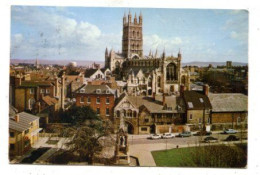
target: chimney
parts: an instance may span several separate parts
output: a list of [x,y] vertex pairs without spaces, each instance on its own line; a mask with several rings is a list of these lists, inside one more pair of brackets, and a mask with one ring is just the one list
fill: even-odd
[[64,106],[65,96],[65,72],[64,70],[62,77],[62,87],[61,92],[62,90],[61,95],[61,109],[64,110]]
[[207,96],[208,96],[209,91],[209,87],[208,84],[204,84],[206,85],[203,85],[203,94]]
[[17,113],[14,118],[15,122],[19,122],[19,115]]
[[165,98],[165,93],[163,93],[163,105],[164,107],[166,103]]
[[15,87],[21,86],[22,79],[20,75],[16,77],[15,78]]

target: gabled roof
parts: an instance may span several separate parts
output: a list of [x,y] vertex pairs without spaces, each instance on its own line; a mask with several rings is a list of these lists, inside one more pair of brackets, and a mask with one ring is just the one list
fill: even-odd
[[97,70],[98,72],[98,69],[87,69],[85,72],[85,77],[88,78],[93,75]]
[[209,100],[208,96],[207,96],[201,91],[184,91],[183,93],[183,97],[185,101],[187,109],[194,110],[202,110],[206,108],[207,109],[211,109],[212,107]]
[[[134,106],[137,108],[145,108],[152,113],[180,113],[185,112],[185,106],[183,101],[181,97],[173,96],[166,96],[165,98],[166,106],[163,106],[162,97],[163,96],[156,96],[155,100],[154,101],[151,97],[135,96],[127,96],[124,92],[116,101],[116,103],[115,108],[122,100],[122,99],[126,97],[129,102]],[[167,107],[167,108],[164,107],[168,106]]]
[[19,115],[19,120],[17,123],[14,119],[14,116],[10,116],[9,119],[9,128],[17,131],[22,132],[30,128],[31,127],[30,123],[34,121],[39,119],[40,118],[36,116],[25,112],[21,112],[21,113],[16,114]]
[[245,95],[240,93],[218,93],[216,94],[210,93],[209,96],[210,101],[212,105],[212,112],[247,112],[248,110],[248,96]]
[[114,94],[114,92],[109,86],[105,85],[95,85],[87,84],[89,85],[84,85],[74,92],[76,93],[91,94]]

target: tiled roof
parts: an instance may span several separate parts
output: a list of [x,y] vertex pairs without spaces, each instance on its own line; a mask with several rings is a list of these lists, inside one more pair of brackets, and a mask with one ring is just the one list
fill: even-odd
[[19,115],[19,120],[18,122],[14,121],[14,116],[10,116],[9,121],[9,128],[17,131],[22,132],[25,130],[30,128],[32,126],[28,123],[30,123],[34,121],[39,119],[40,118],[36,116],[25,112],[21,112],[21,113],[16,114]]
[[20,88],[21,87],[30,87],[45,86],[53,86],[52,82],[48,81],[22,81],[21,84]]
[[193,110],[194,109],[203,110],[204,108],[211,109],[212,107],[209,100],[208,96],[204,95],[202,91],[185,91],[184,90],[183,95],[186,105],[187,109]]
[[215,112],[243,112],[248,111],[248,96],[238,93],[220,93],[216,94],[210,93],[209,96],[210,101],[212,105],[212,111]]
[[49,106],[54,105],[59,102],[58,101],[56,98],[54,98],[49,96],[46,96],[42,97],[42,99],[45,103],[49,105]]

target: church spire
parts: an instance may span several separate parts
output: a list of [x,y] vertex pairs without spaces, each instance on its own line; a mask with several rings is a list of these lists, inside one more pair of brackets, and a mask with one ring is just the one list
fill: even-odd
[[136,14],[135,12],[134,23],[135,24],[137,24],[137,19]]

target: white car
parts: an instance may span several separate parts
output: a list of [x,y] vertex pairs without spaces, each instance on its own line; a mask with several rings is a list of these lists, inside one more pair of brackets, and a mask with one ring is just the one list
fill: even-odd
[[239,131],[237,131],[233,129],[226,129],[228,130],[224,130],[224,134],[235,134]]
[[162,136],[162,138],[166,139],[170,138],[174,138],[176,136],[174,134],[170,133],[164,133]]
[[147,138],[152,139],[161,139],[163,137],[161,135],[157,134],[153,134],[149,137]]

